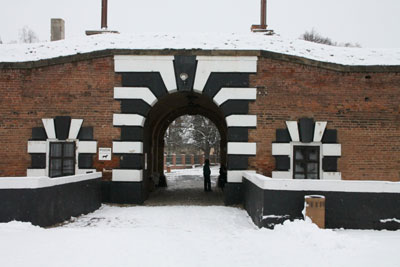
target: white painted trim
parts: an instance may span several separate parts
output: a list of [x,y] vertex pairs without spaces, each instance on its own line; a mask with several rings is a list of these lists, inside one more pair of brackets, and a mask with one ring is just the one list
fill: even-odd
[[72,119],[69,131],[68,139],[77,139],[79,132],[83,122],[83,119]]
[[27,149],[28,153],[46,153],[46,141],[38,141],[30,140],[32,141],[28,141],[28,145]]
[[[46,169],[27,169],[27,177],[40,177],[47,176],[46,173]],[[0,182],[1,184],[1,180],[0,178]]]
[[169,92],[176,91],[177,87],[173,63],[174,57],[172,56],[147,56],[125,55],[115,55],[114,60],[115,72],[159,72],[163,80],[166,87]]
[[232,155],[256,155],[256,143],[240,142],[228,142],[227,145],[227,154]]
[[201,94],[207,81],[209,77],[212,72],[240,72],[257,73],[257,57],[223,56],[199,56],[196,58],[198,62],[197,65],[196,75],[193,90]]
[[341,172],[323,172],[322,174],[323,180],[340,180],[342,179],[341,174]]
[[322,144],[322,150],[321,152],[322,156],[341,156],[341,144]]
[[255,115],[231,115],[226,117],[227,126],[230,127],[256,127],[257,125],[257,116]]
[[292,179],[291,172],[289,171],[272,171],[272,178],[275,179]]
[[96,154],[97,152],[97,141],[77,141],[76,143],[77,149],[77,153],[91,153]]
[[113,169],[112,172],[112,181],[115,182],[139,182],[143,181],[143,172],[142,170],[122,169]]
[[219,92],[215,95],[213,99],[215,103],[219,106],[225,102],[229,100],[256,100],[257,90],[257,88],[221,88]]
[[290,143],[272,143],[272,154],[273,156],[280,155],[286,155],[290,156],[291,151],[291,147]]
[[243,170],[228,170],[227,173],[227,182],[230,183],[242,183],[242,179],[244,172],[255,173],[253,174],[257,173],[255,171]]
[[43,118],[42,121],[43,124],[47,135],[48,140],[49,139],[56,139],[55,127],[54,120],[55,119],[49,118]]
[[116,126],[139,126],[143,127],[145,122],[145,117],[142,116],[137,114],[113,114],[113,125]]
[[157,102],[157,98],[148,87],[114,87],[114,99],[140,99],[152,106]]
[[56,178],[42,177],[6,177],[0,178],[0,189],[31,189],[48,187],[79,182],[88,180],[97,179],[102,177],[102,172],[96,172],[91,174],[84,174],[69,176],[65,176]]
[[287,128],[289,131],[291,138],[293,142],[298,142],[300,141],[299,134],[298,125],[297,121],[286,121]]
[[400,193],[400,182],[361,180],[313,180],[291,179],[273,179],[262,175],[249,172],[244,172],[243,176],[250,181],[262,189],[269,190],[305,191],[316,191],[339,192],[354,192],[377,193]]
[[325,122],[316,121],[318,122],[315,122],[314,136],[313,141],[316,142],[321,142],[323,135],[327,124],[326,120]]
[[143,142],[138,142],[120,141],[114,141],[113,144],[113,153],[143,153]]

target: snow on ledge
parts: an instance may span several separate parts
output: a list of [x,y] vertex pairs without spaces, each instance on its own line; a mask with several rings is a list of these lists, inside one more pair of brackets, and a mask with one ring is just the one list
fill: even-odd
[[73,183],[78,182],[100,178],[102,177],[102,172],[95,172],[95,173],[75,175],[71,176],[67,176],[55,178],[45,177],[0,177],[0,189],[33,189],[49,187],[65,184]]
[[244,172],[243,177],[259,187],[260,188],[266,190],[277,190],[300,191],[318,191],[341,192],[355,192],[378,193],[400,193],[400,182],[378,181],[367,181],[341,180],[337,181],[333,180],[311,180],[289,179],[274,179],[262,175],[249,172]]
[[110,49],[149,50],[180,49],[223,50],[259,51],[260,50],[301,57],[323,62],[327,62],[345,65],[363,66],[380,65],[400,65],[400,49],[375,49],[338,47],[318,44],[297,39],[287,39],[278,35],[268,36],[261,33],[234,33],[230,34],[224,33],[183,33],[179,34],[169,33],[148,33],[129,35],[111,34],[102,34],[58,41],[29,44],[0,44],[0,62],[24,62],[61,57]]

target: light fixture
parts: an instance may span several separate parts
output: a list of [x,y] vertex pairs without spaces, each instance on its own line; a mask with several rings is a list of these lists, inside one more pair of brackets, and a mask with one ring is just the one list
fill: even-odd
[[182,73],[180,74],[180,78],[184,83],[188,78],[188,74],[186,73]]

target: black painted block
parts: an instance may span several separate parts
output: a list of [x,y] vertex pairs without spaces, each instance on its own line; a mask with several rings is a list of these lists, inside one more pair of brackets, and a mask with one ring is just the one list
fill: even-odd
[[143,127],[129,126],[125,126],[121,127],[121,141],[143,141],[143,131],[144,133]]
[[120,157],[120,168],[123,169],[143,169],[144,164],[143,154],[125,154]]
[[110,202],[112,203],[123,204],[143,204],[144,200],[144,190],[143,183],[141,182],[111,182],[110,185]]
[[111,181],[101,181],[101,199],[102,203],[110,203],[110,195]]
[[223,110],[224,116],[228,116],[234,114],[248,114],[249,108],[249,101],[243,100],[229,100],[225,102],[219,107]]
[[240,155],[228,155],[228,159],[227,168],[229,170],[246,170],[248,167],[248,157],[250,156]]
[[78,135],[78,139],[82,141],[87,140],[93,140],[93,127],[81,127],[81,128]]
[[44,127],[36,127],[32,128],[32,136],[31,140],[47,140],[47,135],[45,131]]
[[[193,87],[195,76],[197,64],[196,56],[181,56],[177,55],[174,59],[174,63],[176,82],[178,87],[178,91],[190,91]],[[184,73],[187,74],[188,78],[184,81],[181,79],[180,75]]]
[[0,222],[8,222],[14,220],[26,222],[30,222],[35,225],[46,227],[61,223],[71,218],[92,212],[100,207],[101,203],[101,178],[88,180],[78,182],[36,189],[0,189]]
[[248,128],[238,127],[230,127],[229,126],[227,136],[228,134],[228,139],[227,137],[228,142],[248,142]]
[[78,167],[81,169],[92,169],[93,167],[93,154],[79,153],[78,158]]
[[249,73],[211,73],[202,93],[206,95],[207,95],[211,98],[215,98],[214,97],[222,87],[249,87]]
[[337,130],[335,129],[326,129],[325,131],[322,139],[322,143],[337,143]]
[[121,101],[121,113],[138,114],[143,116],[147,116],[147,115],[151,108],[152,107],[143,100],[139,99],[130,99],[124,100],[126,99],[122,100]]
[[235,205],[242,204],[243,202],[243,198],[242,183],[226,183],[224,189],[224,204],[227,205]]
[[46,168],[46,154],[44,153],[34,153],[36,154],[31,154],[31,168],[35,169],[36,168],[42,169]]
[[121,80],[122,86],[127,87],[148,87],[153,93],[157,98],[160,98],[168,93],[165,85],[161,76],[159,72],[122,72],[121,75],[122,75]]
[[322,160],[322,167],[323,171],[328,172],[336,172],[337,170],[337,163],[338,157],[330,157],[324,156]]
[[304,143],[309,143],[313,141],[314,129],[314,120],[311,118],[303,118],[299,119],[299,129],[300,141]]
[[68,138],[71,121],[71,117],[69,116],[56,116],[54,120],[56,137],[60,140],[65,140]]
[[274,156],[275,158],[275,169],[278,171],[288,171],[290,168],[290,160],[289,156],[280,155],[278,156]]
[[276,129],[276,143],[287,143],[291,142],[291,138],[288,129],[284,128],[286,129]]

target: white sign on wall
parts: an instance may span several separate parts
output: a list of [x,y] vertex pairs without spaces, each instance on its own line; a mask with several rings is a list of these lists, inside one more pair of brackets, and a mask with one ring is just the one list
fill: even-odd
[[106,161],[111,160],[111,148],[99,148],[99,160]]

